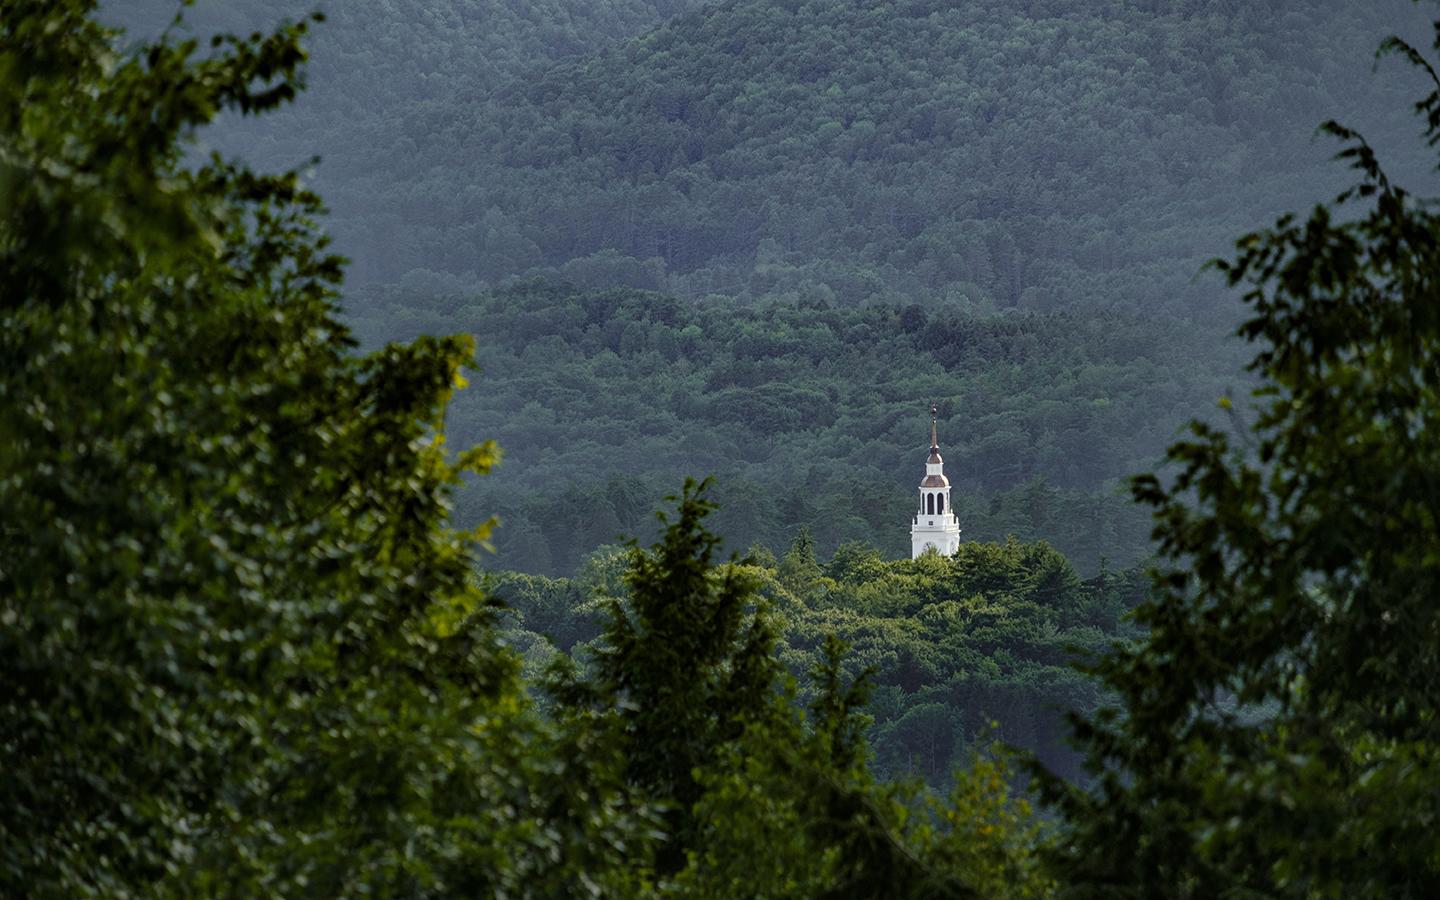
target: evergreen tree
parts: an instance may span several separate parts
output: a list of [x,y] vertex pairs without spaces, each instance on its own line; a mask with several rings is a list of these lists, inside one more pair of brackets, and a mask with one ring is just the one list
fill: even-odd
[[814,541],[808,526],[802,525],[798,530],[789,548],[781,559],[778,572],[781,583],[791,590],[800,593],[806,591],[823,573],[816,558]]
[[595,650],[594,678],[589,682],[556,685],[571,705],[597,707],[609,714],[609,727],[616,731],[628,781],[643,798],[666,809],[667,837],[656,860],[662,875],[680,870],[687,851],[695,849],[695,830],[690,811],[701,795],[696,770],[713,763],[721,746],[736,739],[750,721],[770,711],[772,689],[779,672],[774,656],[775,630],[763,609],[756,608],[755,583],[740,567],[715,565],[718,539],[699,524],[714,507],[704,496],[707,483],[687,481],[673,520],[659,513],[665,534],[650,552],[632,548],[627,599],[609,598],[610,619]]
[[[610,600],[610,621],[597,643],[590,677],[564,664],[551,686],[565,702],[568,723],[622,759],[633,811],[660,808],[664,829],[652,862],[636,853],[633,863],[637,879],[654,877],[662,890],[695,897],[769,896],[790,898],[896,896],[911,898],[965,898],[979,896],[971,881],[997,896],[1033,896],[1043,882],[1034,866],[1035,837],[1023,805],[1015,805],[994,781],[961,779],[972,790],[956,808],[936,800],[928,815],[912,816],[916,790],[881,786],[867,772],[866,716],[861,711],[870,694],[869,672],[848,679],[843,670],[845,643],[829,636],[811,674],[816,690],[807,715],[802,712],[794,683],[779,669],[772,616],[760,600],[752,567],[714,561],[718,539],[701,524],[711,508],[703,485],[688,481],[660,540],[650,550],[633,549],[628,598]],[[985,831],[963,849],[934,823],[984,807]]]

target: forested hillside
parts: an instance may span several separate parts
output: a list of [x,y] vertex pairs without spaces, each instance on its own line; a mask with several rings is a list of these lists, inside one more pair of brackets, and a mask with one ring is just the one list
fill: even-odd
[[[403,283],[417,290],[468,288],[522,274],[552,274],[584,285],[646,287],[682,296],[789,297],[845,303],[955,301],[975,310],[1127,307],[1175,315],[1214,305],[1213,285],[1192,280],[1201,261],[1225,251],[1231,235],[1339,185],[1328,146],[1309,140],[1316,123],[1333,114],[1362,125],[1381,149],[1415,146],[1402,109],[1414,81],[1373,78],[1367,61],[1379,39],[1393,31],[1423,35],[1423,13],[1407,0],[1154,3],[1150,0],[952,0],[730,0],[683,14],[644,36],[613,44],[697,3],[673,0],[519,4],[455,0],[327,4],[332,20],[317,29],[311,95],[264,127],[222,133],[216,139],[262,163],[295,165],[317,152],[324,158],[315,182],[326,192],[340,249],[353,256],[351,303],[376,283]],[[301,12],[305,6],[246,0],[196,6],[199,27],[239,27]],[[121,19],[173,8],[171,0],[115,3]]]
[[690,304],[662,295],[622,289],[591,290],[530,283],[480,297],[459,296],[356,321],[371,343],[449,328],[474,334],[484,388],[458,396],[448,422],[460,439],[497,438],[506,453],[500,477],[484,480],[459,498],[462,523],[499,513],[497,567],[547,573],[571,573],[586,552],[623,534],[649,534],[651,509],[688,474],[715,474],[720,507],[712,524],[736,551],[757,542],[778,550],[806,525],[826,555],[844,541],[867,540],[890,556],[908,554],[908,526],[928,442],[928,403],[941,402],[940,437],[962,527],[970,540],[1003,540],[1007,534],[1053,542],[1088,575],[1106,558],[1115,566],[1130,565],[1148,553],[1148,520],[1118,483],[1125,474],[1151,468],[1186,417],[1216,410],[1215,403],[1237,380],[1239,345],[1223,353],[1196,349],[1219,344],[1219,332],[1132,314],[1016,314],[994,317],[881,305],[857,309],[787,304]]
[[[1366,61],[1383,33],[1418,29],[1421,14],[1405,1],[1159,4],[1130,0],[804,2],[657,0],[512,4],[478,0],[330,3],[314,34],[310,92],[262,124],[232,119],[203,137],[266,166],[297,166],[316,153],[337,249],[352,255],[346,310],[364,344],[465,329],[477,336],[487,388],[457,403],[449,421],[463,437],[498,437],[508,454],[502,478],[461,498],[462,522],[500,513],[498,566],[552,574],[571,573],[586,552],[622,533],[648,533],[648,511],[684,475],[719,474],[717,526],[733,547],[785,545],[804,524],[825,552],[856,538],[901,555],[928,401],[944,400],[942,432],[968,537],[1049,539],[1087,573],[1145,556],[1149,526],[1116,485],[1150,465],[1180,424],[1245,382],[1223,337],[1233,318],[1200,266],[1246,226],[1341,182],[1311,130],[1329,113],[1357,120],[1387,154],[1413,126],[1403,117],[1406,76],[1375,80]],[[272,0],[201,2],[181,31],[245,30],[304,9]],[[172,2],[109,3],[110,15],[146,34],[167,21]]]
[[485,93],[517,73],[597,50],[640,33],[704,1],[694,0],[354,0],[345,3],[334,0],[242,0],[235,2],[164,0],[103,0],[100,17],[126,30],[129,41],[145,40],[170,27],[177,13],[181,15],[177,38],[228,32],[243,35],[318,12],[326,23],[315,29],[306,47],[310,56],[305,94],[291,109],[275,111],[255,133],[309,147],[308,154],[342,149],[347,118],[356,138],[365,125],[383,126],[415,104],[433,101],[451,104],[464,92]]
[[[615,52],[549,69],[445,120],[405,126],[437,133],[423,156],[470,172],[490,190],[482,208],[408,188],[402,202],[429,210],[430,221],[407,237],[390,278],[446,249],[436,268],[488,278],[551,269],[577,281],[663,288],[683,296],[791,296],[850,304],[883,299],[960,301],[978,310],[1130,307],[1174,315],[1193,311],[1213,289],[1190,280],[1204,259],[1222,253],[1232,235],[1337,181],[1325,148],[1306,141],[1324,116],[1404,107],[1367,78],[1362,60],[1387,32],[1422,22],[1412,3],[1291,0],[1276,3],[1013,0],[807,0],[733,0],[689,15]],[[1371,137],[1384,143],[1391,130],[1374,126]]]
[[[630,38],[704,1],[700,0],[276,0],[200,0],[184,8],[179,0],[103,0],[100,18],[125,28],[131,41],[158,35],[183,11],[175,36],[204,39],[214,33],[248,34],[319,11],[326,17],[307,40],[306,90],[294,104],[257,120],[228,114],[202,136],[207,145],[270,168],[304,167],[317,155],[322,164],[307,173],[311,186],[323,191],[331,210],[326,229],[338,237],[341,250],[355,258],[349,279],[354,287],[370,281],[366,273],[390,273],[388,249],[431,222],[425,198],[465,199],[484,208],[490,191],[472,173],[430,153],[437,134],[432,123],[467,114],[477,101],[511,79]],[[445,268],[438,261],[424,263],[424,268]]]

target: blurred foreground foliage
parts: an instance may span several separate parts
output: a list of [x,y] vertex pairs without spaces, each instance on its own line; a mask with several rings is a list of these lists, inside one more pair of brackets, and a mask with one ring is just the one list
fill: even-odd
[[[312,224],[319,204],[290,174],[262,175],[220,158],[187,159],[194,131],[224,108],[259,114],[294,96],[307,22],[200,50],[191,43],[160,43],[121,57],[85,2],[7,0],[0,8],[0,574],[0,892],[8,895],[275,894],[413,893],[436,887],[503,894],[556,875],[553,860],[628,832],[626,814],[577,789],[576,758],[524,699],[513,658],[495,642],[489,601],[472,585],[471,547],[488,529],[462,534],[448,529],[449,494],[463,471],[485,471],[497,456],[492,444],[449,455],[438,424],[472,350],[466,338],[424,339],[359,357],[335,307],[341,268]],[[602,864],[590,876],[601,886],[613,880]]]

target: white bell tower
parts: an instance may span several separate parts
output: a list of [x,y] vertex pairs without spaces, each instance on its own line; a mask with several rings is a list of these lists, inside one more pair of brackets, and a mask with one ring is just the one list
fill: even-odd
[[950,485],[943,472],[943,460],[939,451],[936,429],[938,406],[932,403],[931,442],[925,476],[920,485],[920,508],[912,520],[912,558],[918,557],[927,549],[933,547],[945,556],[953,555],[958,549],[960,541],[960,529],[950,502]]

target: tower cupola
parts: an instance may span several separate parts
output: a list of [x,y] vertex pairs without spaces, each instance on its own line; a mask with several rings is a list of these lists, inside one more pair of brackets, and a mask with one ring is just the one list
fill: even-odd
[[933,548],[943,555],[950,556],[958,549],[960,529],[950,502],[950,484],[944,473],[944,462],[940,453],[937,434],[938,404],[931,404],[930,448],[925,467],[925,474],[920,484],[920,504],[918,512],[912,517],[912,558],[920,556],[925,550]]

